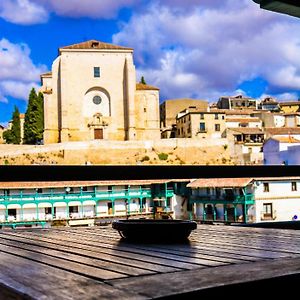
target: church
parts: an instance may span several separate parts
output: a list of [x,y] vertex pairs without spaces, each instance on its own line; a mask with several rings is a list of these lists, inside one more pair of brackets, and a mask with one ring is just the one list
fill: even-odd
[[58,143],[76,141],[107,140],[123,141],[130,140],[153,140],[160,139],[159,112],[159,88],[136,82],[136,73],[133,58],[133,49],[94,40],[84,42],[59,48],[58,57],[54,60],[51,71],[41,75],[41,91],[44,96],[44,144]]

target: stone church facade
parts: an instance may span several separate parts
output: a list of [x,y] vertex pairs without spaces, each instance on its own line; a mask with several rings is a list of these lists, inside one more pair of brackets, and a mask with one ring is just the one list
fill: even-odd
[[86,141],[102,139],[107,140],[151,140],[160,139],[159,112],[159,89],[145,84],[136,83],[136,74],[133,59],[133,49],[92,40],[81,43],[59,48],[59,55],[52,64],[52,71],[41,75],[41,90],[44,95],[44,144],[74,141]]

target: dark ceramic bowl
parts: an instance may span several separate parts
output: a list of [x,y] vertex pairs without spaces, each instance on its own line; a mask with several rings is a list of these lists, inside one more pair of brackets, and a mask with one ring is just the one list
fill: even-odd
[[165,242],[172,241],[177,241],[186,240],[189,236],[192,230],[197,229],[197,223],[193,221],[183,220],[177,220],[163,219],[159,220],[153,219],[132,219],[128,220],[121,220],[113,221],[112,227],[117,230],[123,239],[138,241],[161,241]]

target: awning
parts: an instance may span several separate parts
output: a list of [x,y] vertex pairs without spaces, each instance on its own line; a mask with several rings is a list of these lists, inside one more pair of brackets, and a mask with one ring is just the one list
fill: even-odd
[[300,5],[299,0],[252,0],[255,2],[259,4],[262,9],[264,9],[280,13],[282,13],[297,17],[300,17]]

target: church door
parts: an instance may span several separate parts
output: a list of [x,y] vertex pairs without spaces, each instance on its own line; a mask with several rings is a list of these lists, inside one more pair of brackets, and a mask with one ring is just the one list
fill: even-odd
[[103,139],[103,129],[94,129],[94,139]]

